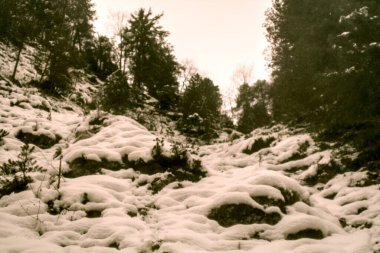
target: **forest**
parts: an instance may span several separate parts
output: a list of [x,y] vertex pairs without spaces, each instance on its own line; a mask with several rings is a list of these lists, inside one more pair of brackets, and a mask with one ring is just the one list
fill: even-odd
[[[359,253],[380,252],[379,222],[380,144],[380,2],[376,0],[272,0],[272,7],[266,11],[264,26],[269,46],[266,57],[271,76],[268,80],[239,79],[228,107],[218,84],[200,70],[190,61],[179,61],[169,40],[169,32],[160,23],[165,13],[157,14],[153,10],[141,8],[128,15],[127,22],[118,25],[112,38],[96,33],[94,26],[96,14],[92,0],[0,0],[0,252],[50,252],[59,253],[82,252],[171,252],[295,252]],[[18,250],[17,239],[27,237],[25,247]]]

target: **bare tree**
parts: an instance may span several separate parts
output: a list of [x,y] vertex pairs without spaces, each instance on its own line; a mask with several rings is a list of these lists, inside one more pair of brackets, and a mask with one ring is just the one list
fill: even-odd
[[226,88],[224,98],[224,106],[225,110],[229,113],[232,119],[235,121],[236,117],[234,109],[236,106],[236,101],[238,94],[239,87],[244,84],[248,84],[253,83],[253,65],[248,65],[242,64],[237,66],[231,77],[231,81],[229,86]]
[[191,77],[199,72],[199,71],[195,64],[193,60],[189,59],[185,59],[180,63],[181,67],[180,68],[180,72],[178,78],[180,86],[179,85],[179,90],[182,94],[185,90],[187,86],[188,87]]
[[109,25],[112,32],[112,37],[114,41],[115,45],[117,45],[117,47],[115,51],[119,69],[124,72],[125,72],[126,64],[126,58],[124,54],[124,48],[125,46],[123,33],[124,33],[127,27],[128,20],[130,16],[127,12],[119,11],[113,11],[109,13],[110,17],[110,20],[111,24]]
[[253,83],[253,65],[246,65],[242,64],[238,66],[237,67],[232,76],[232,82],[238,85],[239,86],[245,83],[248,84]]

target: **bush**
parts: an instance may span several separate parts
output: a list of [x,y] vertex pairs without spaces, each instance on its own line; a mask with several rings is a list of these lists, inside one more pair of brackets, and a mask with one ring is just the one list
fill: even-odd
[[270,137],[265,139],[262,138],[256,139],[252,145],[245,148],[242,152],[249,155],[254,153],[264,148],[268,148],[275,139],[274,137]]
[[9,159],[8,162],[0,166],[0,186],[1,184],[0,193],[0,197],[9,194],[13,192],[19,192],[25,190],[27,186],[32,180],[28,174],[29,172],[43,171],[42,167],[36,165],[36,161],[30,157],[31,153],[35,150],[35,146],[30,147],[27,143],[22,148],[17,160],[16,161]]

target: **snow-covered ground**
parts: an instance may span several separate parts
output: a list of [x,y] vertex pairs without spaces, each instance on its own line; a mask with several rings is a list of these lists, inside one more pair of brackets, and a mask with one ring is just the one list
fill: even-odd
[[[25,141],[20,133],[49,138],[51,145],[36,147],[32,156],[47,172],[32,172],[33,181],[27,190],[0,197],[0,253],[53,253],[164,252],[173,253],[196,252],[312,253],[359,253],[380,252],[380,191],[377,185],[358,187],[359,183],[365,176],[363,172],[348,172],[339,175],[325,183],[307,184],[307,178],[318,175],[320,166],[329,164],[336,155],[335,150],[321,149],[311,136],[300,129],[288,129],[283,126],[255,130],[250,136],[227,142],[204,146],[187,153],[189,164],[200,158],[205,173],[199,180],[188,181],[178,177],[164,183],[171,172],[158,172],[152,154],[162,136],[157,132],[151,132],[131,118],[104,114],[99,118],[96,111],[86,114],[73,102],[44,98],[35,88],[19,88],[1,77],[0,84],[0,128],[10,132],[0,144],[0,164],[6,163],[8,159],[16,159]],[[93,174],[86,173],[82,176],[63,177],[57,190],[57,175],[60,161],[53,156],[58,148],[62,149],[62,166],[64,174],[81,168],[73,162],[80,158],[87,170],[95,169]],[[160,142],[162,156],[173,157],[175,152],[169,137]],[[259,140],[266,142],[266,147],[254,149]],[[138,168],[139,162],[147,167],[141,173]],[[158,182],[164,182],[162,186],[154,190],[153,185]],[[153,173],[146,173],[150,168]]]

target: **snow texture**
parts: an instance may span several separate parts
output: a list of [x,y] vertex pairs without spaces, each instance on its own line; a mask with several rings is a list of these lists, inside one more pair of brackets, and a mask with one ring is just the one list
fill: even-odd
[[[71,161],[82,156],[95,161],[106,160],[120,163],[126,154],[129,160],[140,160],[149,161],[152,157],[151,153],[159,134],[150,132],[140,124],[128,117],[107,115],[99,125],[91,123],[96,117],[96,111],[86,116],[79,107],[69,101],[60,101],[43,97],[34,88],[19,88],[3,78],[0,82],[0,128],[9,132],[0,146],[0,165],[10,159],[16,159],[23,142],[15,137],[20,130],[38,135],[61,136],[60,141],[49,148],[43,149],[37,148],[31,156],[48,171],[32,173],[33,180],[28,190],[0,197],[0,253],[38,253],[110,253],[167,252],[174,253],[199,252],[306,253],[314,252],[335,253],[359,253],[380,252],[380,195],[379,186],[356,187],[354,183],[362,180],[365,175],[361,172],[349,172],[337,176],[325,184],[310,187],[303,184],[303,179],[308,176],[315,175],[319,164],[327,164],[333,157],[333,150],[320,150],[310,135],[298,129],[288,129],[283,126],[276,126],[270,129],[259,129],[252,132],[250,137],[242,137],[232,142],[219,143],[200,147],[198,154],[208,172],[208,176],[195,183],[187,181],[170,183],[155,195],[149,187],[157,175],[145,175],[128,168],[115,171],[102,169],[100,174],[84,176],[72,179],[63,178],[58,190],[56,176],[60,160],[52,158],[58,146],[63,149],[63,167],[67,170]],[[281,220],[273,225],[265,223],[241,224],[224,227],[208,216],[212,211],[227,205],[243,204],[267,213],[277,213]],[[242,152],[260,138],[266,139],[270,137],[275,139],[272,144],[251,154]],[[323,238],[317,239],[301,234],[308,230],[317,231]],[[164,150],[169,156],[170,143],[165,139]],[[301,235],[298,240],[289,240],[290,235]]]

